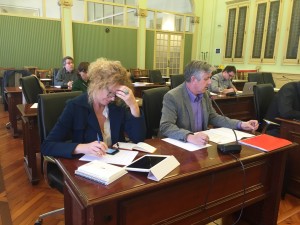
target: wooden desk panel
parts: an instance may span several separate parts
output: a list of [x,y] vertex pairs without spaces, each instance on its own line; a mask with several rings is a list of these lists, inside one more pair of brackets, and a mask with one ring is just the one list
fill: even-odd
[[[107,186],[102,185],[74,175],[74,170],[84,163],[76,159],[58,159],[57,162],[65,176],[65,225],[88,224],[109,224],[135,225],[162,224],[206,224],[213,220],[238,211],[243,207],[243,201],[245,207],[242,219],[250,224],[276,224],[286,156],[286,148],[270,153],[265,153],[243,145],[242,153],[236,156],[243,162],[245,169],[245,178],[240,163],[230,155],[222,155],[217,152],[216,145],[208,148],[193,152],[189,152],[158,139],[152,139],[145,142],[157,147],[156,154],[174,155],[181,165],[159,182],[149,180],[146,173],[130,172],[113,183]],[[294,143],[289,148],[295,147]]]
[[68,92],[73,91],[69,88],[59,88],[51,86],[50,87],[46,87],[46,92],[49,93],[53,93],[64,92]]
[[[287,192],[294,195],[298,197],[300,197],[300,146],[298,145],[297,147],[292,150],[288,152],[286,171],[285,185],[286,189]],[[280,129],[280,135],[281,137],[297,143],[300,144],[300,121],[290,120],[279,118],[275,118],[281,122]]]
[[[11,124],[11,128],[13,136],[14,137],[18,137],[19,135],[17,127],[17,120],[20,116],[20,114],[17,108],[18,103],[19,104],[22,104],[22,89],[21,89],[18,87],[5,87],[5,93],[7,93],[8,99],[8,104],[9,120]],[[68,92],[72,90],[70,89],[64,89],[53,87],[46,87],[46,88],[47,93],[64,92]]]
[[[225,95],[219,95],[211,97],[216,101],[216,102],[224,114],[226,116],[232,119],[236,119],[245,121],[256,118],[255,114],[254,103],[253,95],[237,96],[229,97]],[[214,103],[213,102],[213,106],[218,113],[221,114],[221,113]]]
[[139,76],[141,77],[134,77],[134,81],[137,82],[149,82],[149,77],[147,76],[148,77],[144,76]]
[[29,108],[33,105],[31,104],[18,104],[17,107],[21,114],[22,118],[23,138],[24,160],[24,164],[25,170],[31,183],[33,184],[37,184],[39,180],[39,174],[37,166],[36,153],[40,153],[40,140],[38,131],[37,112],[37,108]]
[[11,122],[11,126],[10,128],[12,132],[13,137],[17,137],[19,136],[17,124],[17,120],[20,116],[20,114],[17,108],[16,107],[17,104],[21,104],[22,102],[22,92],[20,88],[18,87],[5,87],[5,90],[4,90],[7,95],[8,104],[9,120],[10,124]]

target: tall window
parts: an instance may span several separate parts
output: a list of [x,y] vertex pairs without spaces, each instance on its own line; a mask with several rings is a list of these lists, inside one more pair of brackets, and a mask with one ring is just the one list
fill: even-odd
[[278,36],[279,28],[278,29],[280,14],[280,0],[270,0],[268,1],[261,1],[257,3],[256,18],[254,33],[251,58],[251,62],[271,63],[275,62],[276,48],[278,40]]
[[138,23],[138,17],[134,14],[136,14],[136,8],[137,7],[124,5],[124,3],[132,3],[132,1],[116,0],[105,0],[105,2],[103,3],[98,3],[90,1],[87,2],[87,18],[88,22],[89,22],[112,25],[120,26],[124,26],[137,27]]
[[244,46],[246,34],[247,17],[248,7],[247,5],[240,5],[236,6],[231,6],[228,8],[227,17],[227,29],[225,35],[226,35],[225,50],[224,57],[224,61],[236,62],[243,61],[244,55]]
[[288,36],[286,53],[285,55],[284,62],[288,63],[299,64],[300,64],[300,12],[300,0],[293,0],[291,4],[290,10],[290,14],[288,15],[291,15],[288,30]]

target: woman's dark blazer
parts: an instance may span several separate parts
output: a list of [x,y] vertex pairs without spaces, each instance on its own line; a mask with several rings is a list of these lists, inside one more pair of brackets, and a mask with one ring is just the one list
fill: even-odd
[[[86,93],[68,101],[68,102],[64,110],[53,129],[51,131],[41,146],[42,155],[70,158],[75,156],[71,154],[79,143],[89,143],[97,140],[97,133],[102,141],[102,135],[98,121],[92,106],[88,102],[88,97]],[[143,113],[141,111],[141,116],[137,118],[132,115],[128,107],[118,106],[114,103],[108,104],[110,123],[112,145],[120,141],[125,141],[125,133],[132,142],[136,143],[145,140],[146,128],[145,121]]]

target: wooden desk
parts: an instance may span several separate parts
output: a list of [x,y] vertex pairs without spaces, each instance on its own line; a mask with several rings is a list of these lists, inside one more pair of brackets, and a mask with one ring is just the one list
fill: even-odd
[[[298,145],[293,151],[289,151],[288,153],[286,169],[286,176],[285,180],[286,184],[285,183],[286,191],[289,193],[294,195],[298,197],[300,197],[300,146]],[[289,120],[281,118],[276,118],[277,121],[278,119],[281,123],[280,128],[280,135],[281,137],[297,143],[300,144],[300,123],[299,121]]]
[[48,70],[44,70],[39,69],[35,70],[35,75],[39,78],[47,78],[50,74],[50,70],[46,69]]
[[39,68],[35,66],[24,66],[24,69],[28,70],[28,71],[32,73],[30,74],[36,74],[36,70]]
[[[220,108],[224,114],[226,116],[232,119],[237,119],[245,121],[256,118],[255,113],[254,106],[254,102],[253,95],[234,96],[230,97],[225,95],[217,95],[212,97],[217,103]],[[221,114],[217,107],[216,107],[214,103],[212,103],[216,111],[220,114]]]
[[40,153],[40,140],[38,131],[37,112],[37,108],[29,108],[33,105],[31,104],[18,104],[17,107],[20,113],[21,113],[22,121],[23,137],[24,159],[24,164],[25,170],[31,183],[33,184],[37,184],[39,180],[39,174],[37,166],[36,153]]
[[242,79],[243,80],[248,78],[248,73],[254,72],[258,72],[256,69],[252,70],[253,69],[247,70],[248,69],[244,70],[237,70],[237,75],[238,79]]
[[[135,82],[149,82],[150,80],[148,79],[151,79],[147,76],[141,76],[137,77],[134,77]],[[166,82],[168,82],[170,79],[170,77],[166,76],[162,76],[163,80]]]
[[46,87],[46,92],[49,93],[53,93],[64,92],[68,92],[73,91],[69,88],[66,88],[64,89],[51,86],[50,87]]
[[52,84],[52,79],[50,78],[40,78],[40,80],[44,85],[46,87],[50,87],[54,84]]
[[105,186],[75,175],[74,170],[85,162],[74,159],[56,159],[65,177],[64,202],[65,206],[65,225],[82,225],[99,225],[103,224],[110,225],[120,224],[125,225],[172,224],[206,224],[214,220],[239,211],[244,205],[242,220],[252,224],[263,224],[276,225],[287,150],[295,146],[295,144],[279,150],[267,153],[244,146],[241,153],[236,156],[243,162],[245,170],[245,176],[238,161],[229,155],[222,155],[218,153],[215,146],[193,152],[189,152],[158,139],[152,139],[145,141],[158,148],[156,154],[174,155],[181,165],[159,182],[148,180],[146,173],[130,172],[108,186]]
[[[20,114],[16,106],[19,104],[22,104],[22,89],[21,89],[18,87],[5,87],[5,90],[4,90],[7,95],[8,100],[8,104],[9,120],[11,124],[11,129],[13,137],[18,137],[19,135],[17,127],[17,120],[20,116]],[[71,91],[71,89],[62,89],[54,87],[46,87],[46,89],[47,93],[64,92]]]
[[149,82],[149,77],[147,76],[141,76],[137,77],[134,77],[135,82]]
[[5,87],[4,90],[5,93],[7,93],[8,108],[9,116],[9,120],[11,124],[10,128],[12,133],[13,137],[18,137],[19,135],[17,125],[17,120],[20,116],[20,114],[17,108],[16,107],[17,104],[21,104],[22,102],[22,92],[20,88],[18,87]]

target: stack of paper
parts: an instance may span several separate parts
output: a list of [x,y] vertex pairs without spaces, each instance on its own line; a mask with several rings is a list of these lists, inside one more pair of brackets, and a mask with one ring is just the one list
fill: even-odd
[[[218,144],[225,144],[236,141],[236,138],[234,133],[232,129],[228,128],[217,128],[208,130],[202,132],[208,135],[209,139],[209,141],[211,141]],[[235,131],[235,132],[237,136],[237,140],[241,140],[243,138],[253,137],[255,135],[244,132],[236,130]]]
[[75,169],[75,174],[79,175],[88,179],[107,185],[111,183],[127,173],[127,172],[124,167],[120,167],[113,165],[112,165],[95,160],[95,161],[90,162],[81,166],[76,170]]
[[82,156],[79,160],[84,161],[91,161],[96,160],[107,163],[121,165],[127,165],[131,163],[134,159],[138,153],[139,152],[133,151],[120,150],[119,152],[113,155],[106,154],[106,155],[99,157],[100,156],[86,155]]

